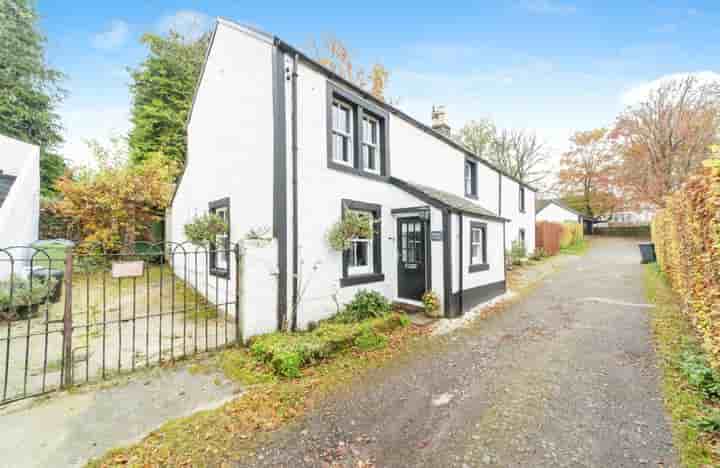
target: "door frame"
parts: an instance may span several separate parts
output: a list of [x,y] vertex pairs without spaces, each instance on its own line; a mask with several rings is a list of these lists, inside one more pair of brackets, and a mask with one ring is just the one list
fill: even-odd
[[431,221],[429,208],[424,207],[420,209],[404,209],[392,210],[395,215],[395,229],[397,233],[395,251],[395,258],[396,278],[395,282],[396,292],[396,300],[403,301],[420,302],[415,299],[402,297],[400,294],[400,280],[401,276],[400,265],[400,249],[401,245],[400,224],[403,220],[416,219],[422,223],[424,231],[424,264],[425,268],[424,277],[424,291],[428,291],[432,289],[432,256]]

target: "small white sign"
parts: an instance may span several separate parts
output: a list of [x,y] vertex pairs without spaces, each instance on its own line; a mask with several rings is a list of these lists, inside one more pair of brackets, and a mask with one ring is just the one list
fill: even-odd
[[112,262],[112,278],[123,278],[138,277],[143,275],[144,269],[144,261],[128,261],[124,262]]

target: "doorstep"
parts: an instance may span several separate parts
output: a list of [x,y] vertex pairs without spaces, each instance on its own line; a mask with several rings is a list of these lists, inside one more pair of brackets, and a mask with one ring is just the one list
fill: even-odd
[[429,317],[425,314],[423,306],[401,301],[393,301],[393,308],[396,310],[400,310],[406,313],[412,324],[423,327],[427,326],[438,320],[438,319]]

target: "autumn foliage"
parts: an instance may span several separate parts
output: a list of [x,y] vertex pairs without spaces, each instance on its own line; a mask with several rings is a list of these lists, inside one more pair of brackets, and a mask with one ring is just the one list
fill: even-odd
[[717,154],[712,158],[705,161],[699,171],[688,179],[681,189],[666,197],[664,209],[658,211],[652,225],[652,235],[660,267],[685,303],[686,310],[703,340],[703,345],[713,358],[714,365],[720,368],[720,158]]
[[573,207],[588,216],[601,216],[612,212],[617,206],[619,201],[613,193],[614,185],[614,179],[617,167],[617,160],[615,151],[607,129],[601,128],[588,131],[578,131],[570,138],[572,146],[570,150],[562,155],[559,177],[559,187],[565,201],[573,200]]
[[618,179],[623,189],[623,193],[635,203],[649,203],[656,206],[663,206],[665,197],[681,187],[684,182],[710,155],[710,148],[717,140],[717,132],[720,125],[720,82],[703,83],[691,76],[684,79],[670,81],[653,90],[645,101],[630,107],[620,115],[612,132],[613,139],[617,141],[622,160]]
[[140,240],[149,233],[152,223],[162,219],[164,212],[171,200],[174,185],[174,178],[177,172],[176,165],[163,158],[156,157],[138,165],[119,164],[105,166],[96,171],[87,171],[74,176],[67,175],[58,180],[56,187],[62,197],[55,203],[54,210],[62,217],[73,220],[82,240],[85,245],[96,245],[108,252],[118,252],[133,248],[136,240]]

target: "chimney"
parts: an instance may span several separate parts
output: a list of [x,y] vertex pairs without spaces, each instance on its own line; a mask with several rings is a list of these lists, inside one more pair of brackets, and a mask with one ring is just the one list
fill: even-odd
[[447,114],[444,105],[440,105],[432,107],[432,129],[449,137],[451,132],[451,129],[447,122]]

